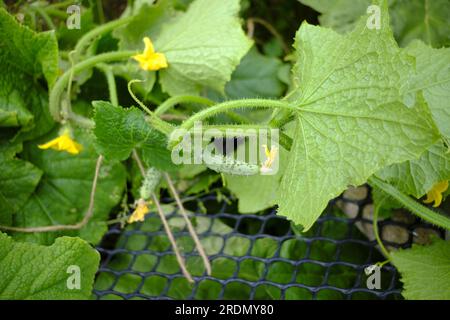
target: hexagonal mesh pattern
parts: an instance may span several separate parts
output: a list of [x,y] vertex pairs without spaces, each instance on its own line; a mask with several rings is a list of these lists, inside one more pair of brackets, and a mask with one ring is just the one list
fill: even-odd
[[[339,210],[333,201],[312,229],[301,235],[284,217],[276,216],[274,209],[257,215],[237,214],[235,202],[219,201],[214,195],[203,198],[189,201],[184,204],[191,212],[191,219],[212,263],[212,275],[207,275],[183,220],[171,204],[164,206],[168,221],[195,282],[191,285],[181,274],[172,249],[157,214],[150,213],[144,222],[130,225],[123,229],[116,225],[110,229],[98,249],[102,255],[102,262],[96,281],[94,293],[97,299],[395,299],[400,298],[401,285],[395,268],[390,265],[383,266],[381,274],[381,290],[369,290],[366,285],[367,277],[364,271],[365,267],[384,260],[377,250],[375,241],[369,239],[359,230],[370,229],[372,223],[363,213],[364,206],[370,203],[370,197],[359,201],[351,201],[358,207],[353,218],[349,218]],[[379,223],[382,228],[392,224],[403,227],[410,236],[400,247],[411,246],[413,228],[391,220],[385,220]],[[342,201],[351,202],[340,197],[338,205],[342,208]],[[388,243],[392,246],[399,246],[399,243]]]

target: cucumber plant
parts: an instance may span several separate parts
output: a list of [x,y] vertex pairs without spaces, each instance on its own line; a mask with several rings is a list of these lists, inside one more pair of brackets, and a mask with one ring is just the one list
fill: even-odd
[[[448,5],[445,0],[430,1],[437,27],[428,25],[428,9],[416,3],[378,0],[338,1],[335,7],[323,2],[300,0],[321,13],[319,27],[300,20],[292,49],[285,45],[280,46],[284,60],[263,55],[251,36],[256,19],[248,19],[247,35],[242,28],[239,0],[194,0],[186,7],[176,0],[162,0],[155,2],[131,1],[120,17],[98,25],[94,24],[92,9],[85,10],[80,19],[88,30],[53,32],[48,29],[64,29],[63,9],[66,2],[45,5],[40,1],[0,9],[0,64],[4,71],[0,76],[0,164],[0,230],[0,257],[15,249],[24,256],[41,252],[53,269],[46,272],[60,276],[38,287],[16,295],[2,289],[4,283],[14,283],[14,279],[0,279],[0,298],[55,298],[55,292],[60,292],[64,298],[88,298],[90,294],[87,283],[82,292],[71,293],[58,280],[65,271],[53,258],[56,248],[67,247],[70,262],[82,254],[90,258],[79,265],[92,281],[99,256],[87,243],[97,244],[107,229],[110,217],[122,202],[124,211],[136,200],[134,215],[121,219],[130,222],[141,221],[152,208],[158,210],[166,231],[170,234],[159,200],[158,187],[169,188],[185,218],[207,269],[209,264],[171,179],[183,184],[183,176],[197,177],[208,168],[222,174],[225,185],[244,207],[260,210],[276,205],[278,214],[286,217],[305,232],[310,229],[328,204],[348,187],[368,183],[386,197],[377,207],[403,207],[424,220],[448,231],[450,227],[449,215],[424,205],[422,199],[436,207],[445,208],[450,176],[450,109],[449,105],[450,63]],[[229,130],[279,130],[281,143],[266,151],[266,158],[255,164],[219,154],[211,155],[206,165],[175,164],[170,157],[181,141],[172,134],[178,129],[196,137],[195,125],[199,121],[221,134]],[[431,289],[433,298],[450,298],[449,287],[450,244],[437,239],[432,245],[386,254],[402,273],[406,298],[423,300]],[[10,274],[14,261],[0,260],[0,274]],[[265,176],[278,152],[280,170],[274,175]],[[103,82],[109,92],[89,92],[86,88]],[[175,249],[183,274],[193,282],[179,252]],[[284,39],[272,26],[265,24],[277,42]],[[435,262],[421,271],[413,261]],[[405,20],[418,27],[410,31]],[[266,81],[264,72],[276,75]],[[426,12],[422,19],[416,12]],[[263,50],[271,52],[268,44]]]

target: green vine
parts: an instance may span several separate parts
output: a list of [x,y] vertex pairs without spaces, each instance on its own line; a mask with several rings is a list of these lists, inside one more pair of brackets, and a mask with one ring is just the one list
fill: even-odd
[[[223,102],[210,107],[199,112],[193,115],[182,124],[178,129],[189,131],[193,127],[195,123],[211,117],[220,113],[223,113],[234,109],[243,108],[277,108],[281,109],[298,110],[294,106],[282,101],[266,99],[244,99],[240,100],[235,100]],[[169,147],[170,149],[174,147],[178,141],[169,141]]]
[[174,96],[169,98],[161,104],[159,105],[155,111],[155,115],[159,116],[167,112],[171,109],[178,104],[183,103],[193,103],[202,104],[207,106],[211,106],[215,104],[215,102],[209,99],[199,96],[182,95],[180,96]]
[[376,240],[384,256],[390,260],[391,260],[390,254],[384,245],[379,234],[378,223],[378,219],[379,211],[383,201],[381,201],[381,203],[376,204],[374,208],[372,225],[373,223],[373,230],[375,237]]
[[130,58],[131,56],[135,54],[135,51],[118,51],[114,52],[110,52],[101,54],[94,56],[76,64],[71,68],[64,73],[58,80],[53,87],[50,92],[49,103],[49,109],[52,116],[56,121],[61,121],[62,119],[60,112],[61,103],[61,96],[69,82],[71,74],[75,75],[87,69],[94,67],[98,64],[104,62],[108,62],[122,60]]
[[98,68],[104,73],[107,81],[109,93],[110,101],[112,105],[118,106],[119,104],[116,85],[115,78],[114,74],[111,67],[109,65],[105,64],[101,63],[103,64],[98,64],[97,67]]
[[81,55],[84,49],[88,47],[90,42],[95,38],[107,33],[119,27],[129,23],[133,17],[131,16],[109,22],[93,29],[81,37],[76,45],[74,50],[75,50],[77,54],[77,59]]
[[403,206],[414,214],[428,222],[440,227],[450,230],[450,218],[444,216],[422,205],[407,195],[402,192],[392,185],[387,183],[376,177],[374,175],[367,181],[371,184],[380,189],[387,194],[402,204]]

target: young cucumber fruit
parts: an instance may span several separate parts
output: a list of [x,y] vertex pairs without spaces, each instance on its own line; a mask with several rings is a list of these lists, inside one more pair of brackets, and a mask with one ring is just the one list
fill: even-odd
[[226,156],[218,155],[210,155],[206,161],[206,166],[211,169],[217,172],[222,173],[236,175],[246,176],[255,175],[260,172],[260,167],[255,164],[250,164],[246,162],[234,159]]
[[140,189],[140,197],[143,199],[149,199],[155,190],[159,183],[162,175],[160,171],[152,167],[150,167],[147,171]]

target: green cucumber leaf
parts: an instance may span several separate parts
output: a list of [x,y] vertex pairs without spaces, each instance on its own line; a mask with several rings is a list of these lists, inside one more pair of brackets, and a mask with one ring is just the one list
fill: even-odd
[[381,170],[376,175],[393,185],[403,192],[416,198],[420,198],[428,192],[432,188],[435,183],[445,180],[450,180],[450,154],[447,147],[440,141],[431,147],[418,158],[401,163],[392,165]]
[[[216,0],[198,0],[193,2],[185,13],[175,10],[175,0],[164,0],[153,4],[143,4],[134,10],[133,20],[125,26],[114,31],[114,36],[119,39],[119,48],[125,50],[142,50],[143,46],[142,39],[147,36],[154,42],[156,51],[164,53],[168,59],[169,67],[160,71],[160,81],[164,90],[172,95],[181,94],[198,94],[203,87],[207,87],[223,93],[225,84],[230,80],[231,74],[251,45],[251,41],[244,35],[236,16],[239,9],[239,0],[234,0],[227,2]],[[152,76],[149,83],[153,83],[155,72],[145,72]],[[132,72],[128,77],[136,77],[136,71]],[[140,73],[139,78],[146,78],[145,74]],[[133,13],[129,11],[127,15]]]
[[226,175],[226,187],[238,198],[238,209],[239,213],[247,214],[248,213],[256,213],[273,206],[276,204],[277,196],[277,190],[278,190],[281,178],[281,174],[274,175],[260,175],[248,176]]
[[398,269],[401,274],[401,280],[405,286],[402,294],[406,299],[423,300],[450,300],[450,274],[449,270],[450,262],[450,242],[439,239],[435,239],[432,245],[426,246],[415,245],[410,249],[408,249],[391,252],[392,262]]
[[155,50],[164,54],[168,62],[168,68],[160,70],[160,80],[163,90],[171,95],[186,94],[198,94],[204,86],[224,93],[225,84],[230,80],[233,71],[250,48],[252,42],[247,38],[242,29],[237,15],[239,11],[239,0],[195,0],[184,14],[175,20],[164,25],[160,34],[155,40]]
[[15,158],[16,154],[22,151],[23,145],[20,143],[12,143],[4,140],[0,140],[0,225],[10,225],[12,222],[12,215],[20,209],[35,189],[42,175],[42,171],[28,162]]
[[231,81],[226,84],[225,90],[227,97],[231,99],[252,98],[279,98],[283,93],[285,89],[285,85],[278,79],[278,73],[283,64],[279,59],[272,57],[265,56],[258,52],[257,48],[253,47],[242,60],[241,62],[232,75]]
[[450,140],[450,107],[449,103],[450,97],[450,48],[436,49],[431,48],[419,41],[415,41],[408,46],[405,51],[416,58],[416,67],[417,73],[410,81],[409,95],[408,100],[413,101],[417,91],[423,91],[423,96],[429,107],[433,117],[442,135]]
[[12,222],[12,215],[20,210],[37,186],[42,175],[43,172],[30,163],[19,159],[8,159],[6,160],[0,160],[0,224],[5,225],[10,225]]
[[58,67],[57,44],[55,36],[53,32],[36,33],[28,28],[23,26],[10,15],[4,9],[0,8],[0,24],[2,32],[1,36],[2,42],[2,49],[0,55],[0,60],[2,64],[7,64],[12,65],[22,73],[32,76],[38,76],[43,74],[50,87],[54,84],[58,74]]
[[143,46],[143,37],[149,37],[153,41],[157,38],[161,31],[162,26],[166,23],[169,23],[180,13],[174,9],[174,0],[159,0],[156,4],[148,3],[144,3],[138,6],[134,6],[133,10],[128,9],[128,11],[124,12],[124,15],[133,15],[131,22],[113,31],[113,36],[119,40],[119,50],[141,50]]
[[[75,133],[75,140],[83,146],[83,150],[77,155],[72,155],[68,153],[52,150],[39,150],[36,144],[48,141],[55,136],[56,131],[38,141],[33,141],[24,145],[24,157],[44,172],[41,181],[35,191],[29,198],[19,212],[13,216],[13,227],[31,227],[66,224],[74,224],[80,222],[87,212],[97,158],[93,143],[93,139],[89,133],[78,130]],[[103,162],[96,191],[93,216],[87,225],[81,230],[38,233],[12,233],[15,239],[49,245],[58,237],[62,235],[79,236],[94,244],[98,243],[107,229],[105,222],[108,218],[111,211],[120,201],[125,187],[126,179],[125,167],[119,163]]]
[[23,149],[23,144],[21,143],[12,142],[2,139],[0,139],[0,161],[9,160],[14,158],[16,154],[21,152]]
[[191,195],[203,193],[210,192],[210,188],[216,181],[220,180],[221,176],[218,174],[212,174],[209,172],[204,174],[200,174],[190,183],[190,187],[185,191],[186,195]]
[[[401,46],[405,46],[414,39],[420,39],[434,47],[450,46],[450,26],[447,19],[450,15],[450,7],[447,0],[420,1],[402,0],[390,0],[389,5],[392,28],[395,36]],[[332,28],[337,31],[342,33],[352,31],[360,16],[366,13],[367,8],[371,5],[372,0],[298,0],[302,3],[311,7],[322,14],[319,17],[320,25]]]
[[[4,92],[0,92],[2,100],[1,104],[3,109],[0,109],[0,127],[21,127],[28,128],[32,126],[33,116],[30,111],[26,108],[20,98],[17,96],[10,95],[5,100],[7,94],[5,89]],[[0,80],[3,83],[14,81],[13,79],[6,79],[6,77],[2,77]],[[9,110],[5,108],[12,108]],[[6,87],[2,88],[6,89]],[[17,105],[14,104],[17,103]]]
[[2,8],[0,8],[0,30],[2,30],[0,37],[0,67],[2,71],[0,75],[0,122],[2,126],[13,127],[18,127],[23,133],[20,140],[31,139],[48,132],[53,127],[53,121],[47,108],[48,100],[46,91],[38,81],[39,76],[43,76],[47,82],[50,88],[55,81],[58,73],[58,50],[56,37],[53,32],[36,33],[22,25]]
[[[55,243],[48,247],[30,243],[16,242],[5,234],[0,233],[0,289],[0,300],[49,300],[72,299],[89,299],[91,294],[95,275],[100,259],[98,252],[91,247],[84,241],[78,238],[63,237],[56,239]],[[69,266],[79,266],[80,276],[79,289],[73,287],[69,289],[68,283],[72,283],[70,278],[73,274]]]
[[[161,0],[155,4],[151,2],[134,3],[134,6],[129,6],[122,16],[134,16],[128,24],[113,31],[113,36],[119,40],[118,46],[120,50],[142,50],[144,37],[148,37],[153,40],[157,38],[164,23],[168,23],[177,17],[178,12],[174,8],[174,0]],[[151,72],[141,69],[135,61],[128,61],[124,63],[119,63],[114,65],[114,73],[128,81],[135,79],[140,79],[144,82],[135,84],[135,88],[143,96],[152,91],[154,85],[156,81],[156,72]]]
[[326,0],[298,0],[302,3],[312,8],[320,13],[319,19],[320,25],[332,28],[341,33],[352,31],[360,17],[366,12],[367,7],[371,4],[371,0],[336,0],[332,1]]
[[416,158],[438,140],[438,134],[427,107],[419,101],[414,107],[409,108],[402,103],[404,94],[408,88],[408,80],[414,69],[410,58],[398,48],[389,28],[387,8],[383,4],[380,30],[366,28],[366,17],[362,18],[354,31],[344,36],[328,29],[303,23],[296,36],[295,46],[299,60],[292,70],[299,86],[287,100],[298,107],[297,126],[291,152],[280,187],[278,199],[279,213],[309,229],[319,216],[329,201],[337,196],[350,185],[361,185],[375,172],[388,165]]
[[448,23],[450,14],[450,8],[448,0],[427,0],[421,1],[399,0],[391,0],[390,11],[394,34],[400,45],[403,47],[409,44],[413,39],[419,39],[431,46],[437,48],[450,45],[450,24]]
[[162,170],[171,170],[176,167],[171,160],[171,152],[166,148],[167,140],[165,136],[152,128],[145,120],[143,112],[134,107],[126,109],[118,106],[114,106],[108,102],[98,101],[94,101],[95,114],[94,116],[95,126],[94,133],[96,137],[96,147],[99,153],[103,155],[108,159],[122,161],[127,159],[134,148],[141,150],[142,156],[144,161],[148,166],[152,166]]

